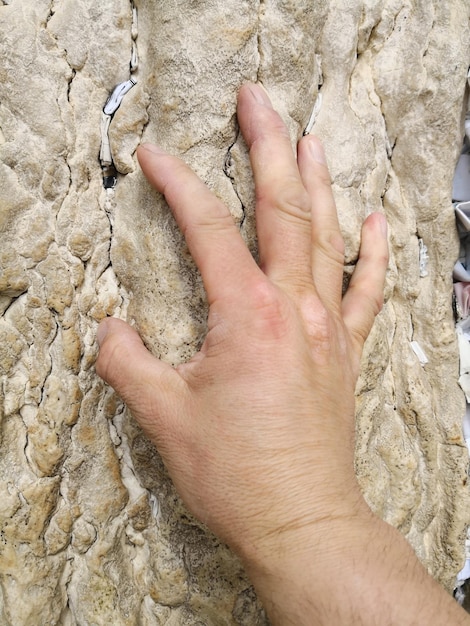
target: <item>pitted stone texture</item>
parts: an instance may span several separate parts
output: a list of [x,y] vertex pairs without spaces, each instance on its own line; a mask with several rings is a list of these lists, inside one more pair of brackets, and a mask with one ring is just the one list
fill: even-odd
[[[128,93],[110,124],[110,143],[119,176],[116,192],[104,192],[99,161],[101,108],[115,85],[128,79],[132,39],[131,0],[4,0],[0,8],[0,313],[0,372],[3,401],[0,426],[0,623],[11,625],[64,624],[168,625],[215,624],[261,625],[267,623],[238,561],[183,510],[157,453],[113,393],[94,374],[96,324],[108,314],[133,320],[154,353],[175,364],[192,356],[205,333],[206,307],[201,282],[167,207],[142,178],[133,153],[140,139],[155,141],[186,160],[228,205],[255,255],[252,181],[245,146],[238,132],[235,114],[236,93],[243,80],[262,80],[283,116],[295,143],[308,119],[321,84],[323,104],[314,130],[325,142],[346,245],[349,271],[357,258],[361,223],[370,210],[384,210],[389,220],[392,257],[387,286],[387,303],[368,341],[358,388],[357,473],[370,505],[406,535],[431,573],[450,588],[464,558],[462,542],[468,517],[467,458],[460,427],[464,401],[457,385],[458,361],[451,309],[451,269],[458,250],[449,190],[463,133],[461,117],[470,52],[469,7],[466,0],[446,4],[436,0],[304,0],[150,3],[138,2],[138,84]],[[428,277],[419,277],[418,237],[423,239],[429,250]],[[423,369],[409,346],[412,339],[420,342],[430,361]]]

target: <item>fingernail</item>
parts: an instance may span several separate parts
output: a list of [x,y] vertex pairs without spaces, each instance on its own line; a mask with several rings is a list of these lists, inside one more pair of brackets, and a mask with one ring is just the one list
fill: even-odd
[[325,153],[322,145],[319,139],[310,135],[308,139],[309,145],[310,153],[313,159],[319,163],[323,165],[327,165]]
[[272,108],[271,102],[267,92],[264,88],[260,83],[255,84],[251,83],[249,86],[250,91],[257,103],[268,107]]
[[100,322],[100,323],[97,330],[97,336],[96,334],[98,344],[100,347],[108,332],[108,324],[106,319],[105,319]]
[[151,143],[145,143],[140,145],[140,148],[144,149],[155,154],[165,154],[165,152],[163,149],[156,145]]

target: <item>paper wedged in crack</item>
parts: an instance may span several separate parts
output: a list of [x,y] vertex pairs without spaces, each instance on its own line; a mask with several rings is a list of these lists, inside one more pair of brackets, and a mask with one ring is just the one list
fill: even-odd
[[[466,481],[467,458],[460,427],[465,405],[458,384],[458,355],[451,308],[452,268],[459,251],[451,200],[452,178],[463,135],[462,114],[470,52],[469,7],[465,0],[450,3],[391,0],[223,2],[137,3],[137,35],[132,33],[132,6],[129,0],[62,0],[5,0],[0,7],[0,303],[0,369],[3,409],[0,415],[0,622],[7,624],[78,624],[155,625],[228,624],[252,626],[268,623],[236,558],[192,519],[178,499],[158,455],[116,396],[94,373],[96,322],[110,314],[133,322],[153,352],[175,365],[191,357],[205,336],[207,311],[201,280],[167,206],[142,178],[134,154],[139,141],[155,141],[190,164],[229,208],[252,252],[256,255],[252,180],[247,152],[236,122],[236,93],[245,80],[259,80],[267,87],[295,142],[301,135],[321,89],[322,103],[313,129],[324,141],[346,247],[347,274],[351,274],[359,254],[361,221],[373,210],[385,211],[389,222],[391,259],[386,288],[386,303],[367,342],[357,393],[357,475],[370,506],[405,534],[428,569],[449,588],[464,560],[463,540],[469,515]],[[137,84],[125,97],[110,123],[109,139],[118,175],[115,191],[104,190],[99,160],[101,112],[115,85],[128,80],[133,39],[138,50]],[[428,249],[427,276],[420,276],[419,239]],[[417,341],[430,361],[422,366],[410,344]]]

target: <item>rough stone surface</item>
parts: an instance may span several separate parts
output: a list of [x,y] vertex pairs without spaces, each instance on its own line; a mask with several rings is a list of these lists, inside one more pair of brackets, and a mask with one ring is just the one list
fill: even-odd
[[[119,177],[115,191],[104,191],[99,161],[101,109],[114,86],[128,79],[132,37],[131,0],[3,0],[0,7],[0,368],[2,403],[0,415],[0,623],[7,625],[261,625],[267,623],[237,560],[191,518],[180,504],[158,456],[115,395],[94,374],[96,322],[110,314],[133,320],[153,352],[174,364],[191,356],[204,336],[206,308],[201,283],[166,205],[146,184],[133,156],[140,139],[156,141],[186,160],[228,204],[254,254],[252,182],[245,148],[234,115],[237,88],[247,79],[263,81],[296,141],[304,128],[320,89],[323,100],[315,131],[325,142],[351,269],[357,256],[361,223],[370,210],[384,210],[389,219],[392,256],[387,284],[387,303],[369,338],[358,388],[357,473],[370,505],[406,535],[431,573],[449,588],[465,557],[462,544],[468,519],[467,458],[460,426],[465,403],[457,385],[458,361],[451,306],[451,270],[458,251],[450,194],[453,171],[463,135],[462,114],[470,52],[470,7],[467,0],[178,0],[174,2],[138,2],[138,84],[127,95],[110,124],[110,142]],[[419,239],[428,247],[427,276],[420,276]],[[409,345],[417,340],[430,360],[423,368]]]

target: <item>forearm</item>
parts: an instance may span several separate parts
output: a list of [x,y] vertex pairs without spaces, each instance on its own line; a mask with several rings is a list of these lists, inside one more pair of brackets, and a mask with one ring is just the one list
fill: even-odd
[[290,548],[286,545],[268,557],[250,558],[246,567],[274,626],[333,626],[390,626],[445,624],[461,626],[470,624],[470,617],[438,583],[429,576],[404,538],[392,527],[370,514],[354,520],[325,524],[323,539],[314,531],[314,540],[309,544],[306,540],[303,552],[300,545]]

